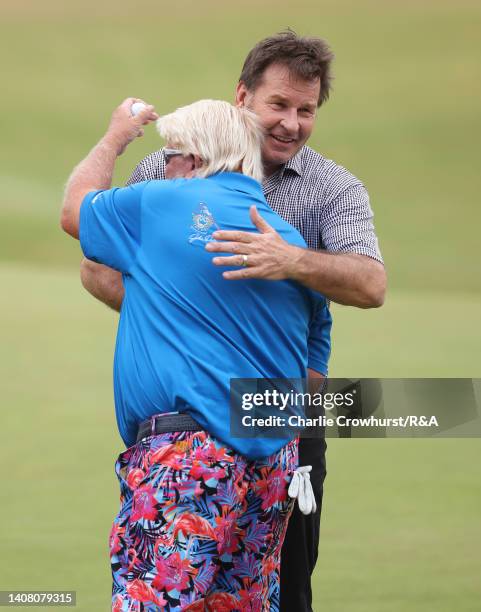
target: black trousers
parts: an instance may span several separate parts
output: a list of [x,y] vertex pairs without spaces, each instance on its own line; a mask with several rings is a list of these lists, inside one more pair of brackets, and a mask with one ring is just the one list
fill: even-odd
[[317,505],[316,514],[304,515],[300,512],[297,501],[289,522],[281,554],[280,597],[280,612],[312,612],[312,600],[311,577],[317,560],[319,539],[320,519],[323,491],[323,484],[326,474],[326,465],[325,458],[326,444],[325,439],[315,438],[301,438],[299,445],[299,465],[312,465],[311,481]]

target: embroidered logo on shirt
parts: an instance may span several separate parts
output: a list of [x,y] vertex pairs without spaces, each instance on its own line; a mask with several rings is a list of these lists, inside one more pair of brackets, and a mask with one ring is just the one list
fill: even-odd
[[212,240],[212,233],[219,229],[219,228],[215,221],[213,216],[208,209],[207,205],[201,202],[192,214],[192,223],[191,228],[193,232],[188,239],[189,243],[193,244],[197,243],[200,244],[204,244]]

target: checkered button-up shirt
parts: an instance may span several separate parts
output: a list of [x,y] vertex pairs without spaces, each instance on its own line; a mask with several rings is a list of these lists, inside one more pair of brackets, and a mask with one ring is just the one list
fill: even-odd
[[[284,219],[299,230],[309,247],[316,250],[323,249],[333,252],[358,253],[382,262],[373,223],[373,213],[370,206],[368,193],[362,183],[344,168],[318,154],[308,146],[304,147],[278,171],[264,180],[263,189],[266,199],[271,208]],[[139,163],[126,185],[147,180],[165,179],[165,162],[162,149],[151,154]]]

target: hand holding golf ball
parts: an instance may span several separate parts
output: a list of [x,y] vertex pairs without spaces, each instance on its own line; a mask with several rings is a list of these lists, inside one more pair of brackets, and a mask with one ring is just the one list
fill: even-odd
[[154,105],[150,105],[141,100],[133,98],[130,98],[131,103],[130,110],[130,116],[136,118],[142,115],[142,124],[146,125],[147,124],[159,118],[154,109]]
[[116,148],[118,156],[122,153],[130,142],[131,142],[137,137],[143,136],[144,132],[142,125],[146,125],[158,119],[158,115],[155,111],[154,107],[136,98],[128,98],[113,112],[109,127],[105,136],[106,141]]
[[142,102],[136,102],[132,104],[131,108],[131,112],[132,116],[136,116],[142,111],[148,107]]

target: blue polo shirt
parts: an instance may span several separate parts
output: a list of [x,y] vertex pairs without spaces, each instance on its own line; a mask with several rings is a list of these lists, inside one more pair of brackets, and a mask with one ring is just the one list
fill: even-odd
[[330,316],[323,297],[292,281],[267,281],[256,279],[229,282],[221,276],[224,269],[211,264],[213,255],[204,249],[216,229],[256,231],[249,217],[249,208],[253,203],[267,222],[289,243],[302,247],[306,246],[300,234],[269,207],[258,182],[239,173],[221,173],[205,178],[148,181],[127,187],[89,193],[82,203],[80,214],[80,241],[85,257],[122,271],[125,293],[119,320],[114,363],[114,389],[116,416],[120,433],[127,447],[134,444],[139,423],[155,414],[174,411],[190,413],[207,431],[237,451],[252,459],[268,456],[286,443],[286,439],[232,438],[229,429],[230,378],[304,378],[308,366],[326,373],[330,344]]

